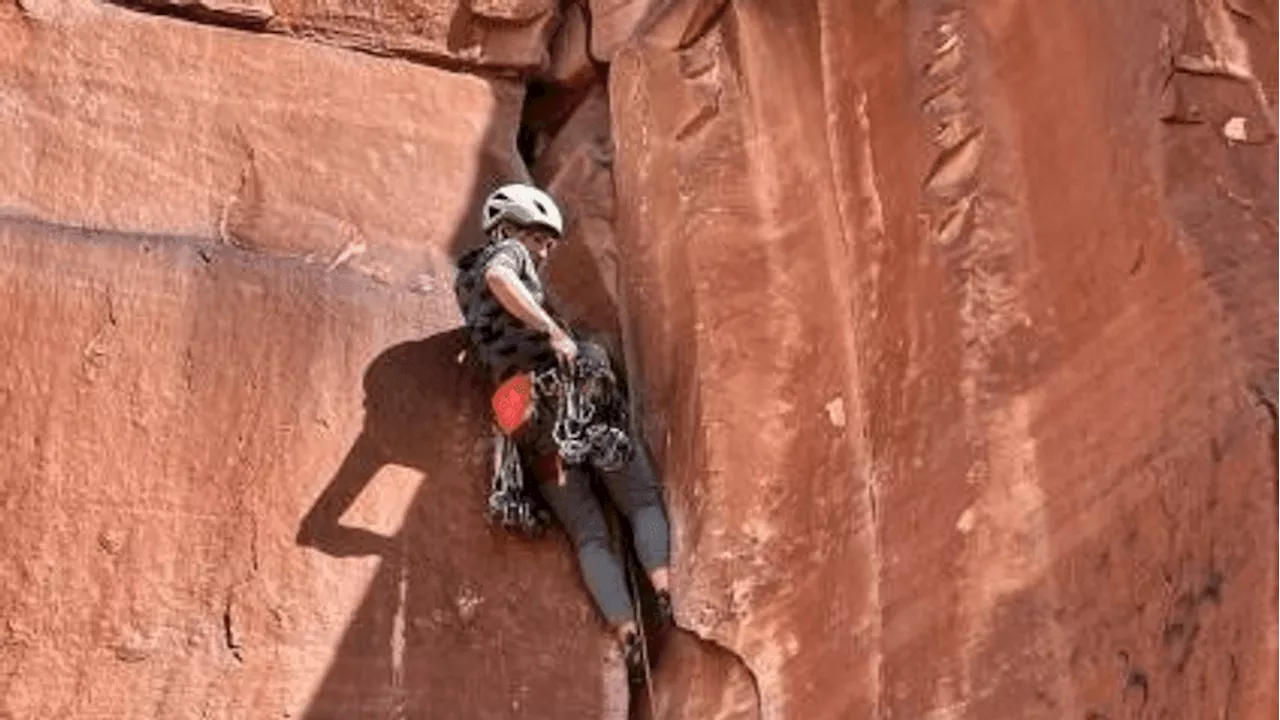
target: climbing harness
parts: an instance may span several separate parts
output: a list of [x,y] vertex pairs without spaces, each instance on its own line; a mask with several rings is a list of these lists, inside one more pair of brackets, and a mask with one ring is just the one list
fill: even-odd
[[529,480],[530,470],[522,460],[515,437],[520,429],[530,423],[547,422],[546,412],[556,419],[550,431],[560,463],[567,465],[589,464],[602,471],[611,472],[625,468],[634,455],[634,449],[626,430],[628,426],[626,405],[607,362],[600,353],[584,352],[569,374],[555,366],[536,373],[520,373],[505,381],[494,395],[491,402],[496,424],[494,436],[494,465],[486,515],[491,522],[536,538],[550,523],[550,514],[536,488],[536,483]]

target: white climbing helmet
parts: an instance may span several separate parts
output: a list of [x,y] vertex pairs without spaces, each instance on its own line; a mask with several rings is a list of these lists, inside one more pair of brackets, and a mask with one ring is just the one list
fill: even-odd
[[487,233],[500,221],[507,220],[522,226],[540,226],[552,231],[558,237],[563,236],[563,218],[554,200],[546,193],[536,187],[519,183],[511,183],[503,186],[492,192],[485,200],[482,210],[482,230]]

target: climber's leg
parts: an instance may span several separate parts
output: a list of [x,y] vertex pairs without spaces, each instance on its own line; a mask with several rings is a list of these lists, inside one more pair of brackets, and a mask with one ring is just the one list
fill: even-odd
[[658,594],[660,608],[665,620],[670,620],[669,570],[669,525],[660,489],[651,460],[643,444],[639,444],[633,459],[626,469],[602,473],[605,486],[614,502],[628,518],[631,526],[637,555]]
[[539,486],[545,500],[566,531],[576,548],[583,579],[600,611],[622,639],[628,629],[634,629],[633,613],[622,567],[608,544],[607,530],[602,510],[591,489],[589,479],[585,471],[579,468],[567,468],[565,485],[543,481]]

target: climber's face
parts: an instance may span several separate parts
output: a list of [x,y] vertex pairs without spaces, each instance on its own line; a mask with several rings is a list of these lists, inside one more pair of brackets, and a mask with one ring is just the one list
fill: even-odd
[[524,227],[516,229],[514,234],[525,246],[533,257],[539,269],[545,265],[551,252],[559,243],[559,239],[553,232],[537,227]]

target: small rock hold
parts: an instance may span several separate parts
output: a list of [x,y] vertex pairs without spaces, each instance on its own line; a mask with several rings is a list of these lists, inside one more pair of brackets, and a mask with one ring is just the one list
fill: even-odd
[[1276,135],[1265,123],[1260,123],[1255,120],[1241,116],[1232,116],[1224,122],[1221,128],[1222,135],[1227,139],[1229,144],[1239,143],[1253,145],[1269,143]]
[[97,540],[99,548],[104,552],[110,555],[115,555],[120,551],[122,544],[118,537],[111,533],[104,532],[99,534]]
[[1222,132],[1227,139],[1239,142],[1245,142],[1248,138],[1246,118],[1237,116],[1231,118],[1223,125]]
[[455,600],[459,618],[465,624],[470,623],[474,618],[476,614],[476,610],[483,600],[479,595],[469,588],[464,588]]
[[195,4],[218,16],[222,16],[233,21],[237,20],[242,22],[259,23],[269,20],[276,14],[269,0],[199,0]]
[[117,659],[126,663],[136,663],[145,661],[150,656],[147,650],[128,644],[121,644],[112,648]]
[[1249,22],[1258,23],[1258,18],[1254,11],[1248,8],[1244,7],[1244,3],[1239,0],[1228,0],[1224,3],[1227,9],[1239,17]]
[[435,279],[426,273],[418,276],[410,282],[409,287],[410,292],[417,294],[428,295],[438,290],[439,286]]
[[1252,76],[1247,69],[1239,66],[1232,62],[1208,55],[1195,56],[1184,54],[1174,59],[1174,69],[1193,74],[1221,77],[1244,81],[1252,81]]
[[837,428],[844,428],[846,424],[846,416],[844,407],[843,398],[836,398],[827,404],[825,408],[830,422]]

